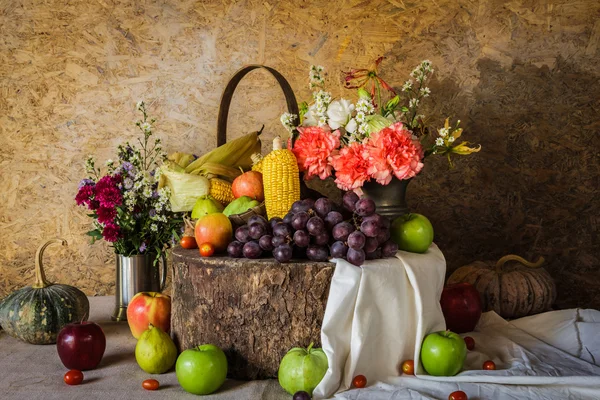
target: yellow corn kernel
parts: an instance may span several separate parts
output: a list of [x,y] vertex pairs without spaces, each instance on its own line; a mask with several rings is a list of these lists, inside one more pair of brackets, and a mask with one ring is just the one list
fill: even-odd
[[211,178],[210,181],[210,194],[213,198],[221,203],[225,206],[234,200],[231,183],[221,179],[217,178]]
[[251,158],[253,163],[252,167],[252,171],[262,172],[262,160],[265,158],[259,153],[255,153],[251,155]]
[[293,203],[300,199],[300,187],[299,172],[296,158],[290,150],[286,149],[282,149],[281,139],[277,136],[273,142],[273,151],[263,158],[262,163],[263,182],[265,195],[265,204],[268,218],[278,217],[283,218],[289,211]]

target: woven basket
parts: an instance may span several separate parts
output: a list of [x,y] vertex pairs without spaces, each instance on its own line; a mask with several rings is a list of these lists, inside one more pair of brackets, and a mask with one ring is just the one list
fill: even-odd
[[[256,69],[263,69],[269,72],[276,79],[284,93],[289,113],[299,115],[298,106],[295,96],[291,87],[286,79],[277,71],[270,67],[262,65],[248,65],[237,71],[230,79],[222,95],[219,109],[217,125],[217,147],[226,143],[226,137],[228,117],[230,107],[234,92],[240,81],[250,72]],[[237,226],[244,225],[252,216],[257,215],[266,216],[266,208],[264,202],[259,205],[250,209],[242,214],[237,214],[228,216],[232,223]]]

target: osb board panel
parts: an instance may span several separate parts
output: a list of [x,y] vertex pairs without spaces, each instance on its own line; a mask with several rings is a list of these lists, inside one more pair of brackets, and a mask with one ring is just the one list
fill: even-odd
[[[379,55],[387,56],[381,71],[398,86],[417,62],[427,57],[433,61],[436,71],[429,111],[462,119],[467,139],[483,144],[483,152],[457,162],[458,167],[450,171],[443,159],[429,160],[423,173],[410,184],[408,195],[411,209],[429,215],[436,229],[436,240],[448,259],[449,271],[475,259],[494,259],[504,254],[544,255],[559,286],[558,306],[600,307],[598,166],[600,90],[600,4],[595,0],[466,1],[462,0],[289,1],[154,1],[78,0],[14,1],[0,0],[0,297],[32,280],[34,248],[46,238],[61,236],[70,241],[69,249],[48,249],[48,274],[53,280],[77,285],[89,294],[108,294],[114,291],[114,263],[111,249],[104,244],[89,245],[84,234],[90,222],[73,200],[86,154],[95,154],[100,161],[113,156],[117,144],[134,138],[134,102],[145,98],[158,121],[157,132],[168,150],[201,152],[216,145],[215,127],[220,94],[230,74],[246,63],[267,63],[287,76],[300,99],[308,99],[307,68],[312,63],[325,65],[331,73],[328,84],[336,96],[350,96],[339,84],[338,70],[367,65]],[[277,118],[286,104],[279,89],[267,75],[258,71],[242,83],[233,101],[229,137],[235,137],[266,124],[264,152],[273,135],[283,133]]]

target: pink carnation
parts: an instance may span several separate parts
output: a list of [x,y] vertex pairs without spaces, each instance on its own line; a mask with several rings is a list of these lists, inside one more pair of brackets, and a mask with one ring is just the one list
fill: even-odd
[[109,208],[113,208],[122,204],[122,197],[121,192],[117,186],[121,181],[120,174],[115,176],[104,176],[97,182],[96,187],[96,199],[99,203],[101,207]]
[[107,223],[104,228],[102,232],[102,234],[104,238],[107,242],[116,242],[118,239],[120,235],[120,230],[118,226],[116,224],[112,223]]
[[340,189],[348,191],[362,187],[365,181],[370,180],[369,173],[370,162],[369,161],[369,150],[366,145],[356,142],[342,148],[337,155],[332,156],[330,160],[332,166],[335,170],[335,182]]
[[388,184],[392,178],[392,174],[401,180],[408,179],[413,177],[420,172],[424,165],[422,162],[424,155],[423,148],[417,139],[415,139],[410,131],[404,128],[402,123],[398,122],[376,133],[372,134],[367,145],[371,163],[370,161],[369,175],[375,179],[381,184]]
[[93,185],[87,185],[87,184],[80,187],[77,194],[75,198],[77,205],[88,205],[88,208],[89,207],[93,197],[95,193]]
[[298,128],[300,134],[298,138],[295,142],[292,150],[296,157],[300,171],[306,171],[305,178],[309,178],[318,175],[320,179],[324,179],[330,176],[332,172],[332,167],[328,160],[334,150],[340,146],[340,134],[339,130],[332,132],[328,129],[316,126],[302,127]]
[[115,217],[116,217],[117,213],[116,208],[111,208],[101,207],[97,209],[98,222],[102,224],[113,223]]

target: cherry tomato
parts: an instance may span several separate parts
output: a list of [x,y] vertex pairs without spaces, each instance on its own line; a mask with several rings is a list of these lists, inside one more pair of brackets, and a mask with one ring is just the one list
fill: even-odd
[[468,397],[464,391],[456,391],[454,392],[453,392],[449,395],[448,400],[468,400]]
[[147,390],[152,390],[152,391],[160,389],[159,388],[159,383],[157,380],[153,379],[147,379],[142,382],[142,387]]
[[204,257],[209,257],[213,255],[215,251],[214,247],[212,244],[208,243],[204,243],[200,245],[199,251],[201,256]]
[[191,236],[183,236],[180,241],[180,246],[186,249],[194,249],[198,247],[195,237]]
[[414,375],[414,361],[412,360],[405,360],[402,364],[402,370],[404,374],[410,375]]
[[81,384],[84,378],[83,374],[81,371],[77,370],[69,370],[64,376],[64,382],[69,385],[77,385]]
[[357,388],[363,388],[366,386],[367,382],[367,378],[363,375],[358,375],[354,377],[353,381],[352,381],[354,386]]
[[475,342],[473,338],[469,336],[465,336],[464,339],[466,346],[468,350],[473,350],[475,346]]
[[483,369],[486,370],[495,370],[496,368],[496,366],[494,362],[490,360],[483,362]]

